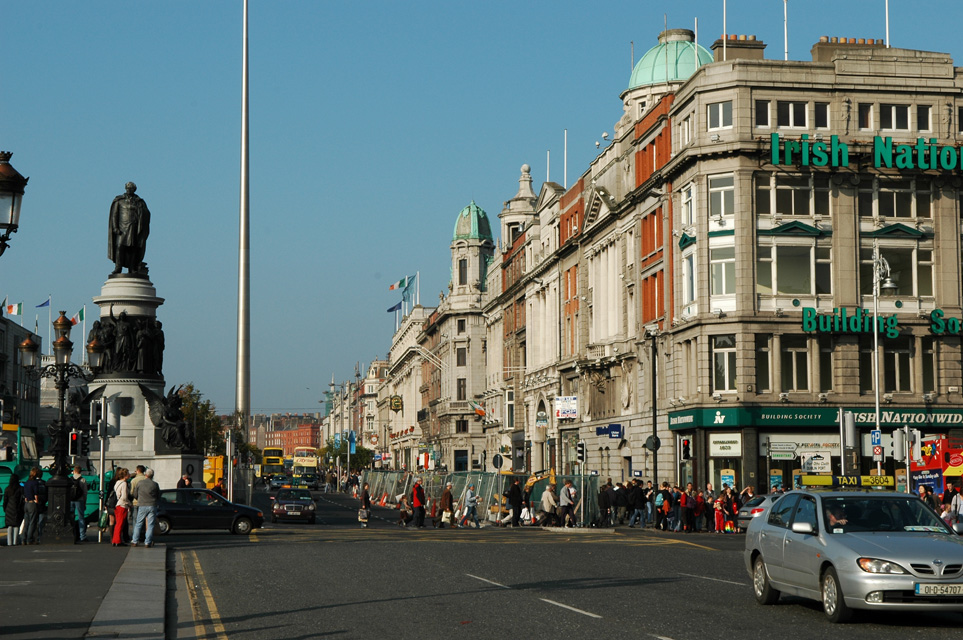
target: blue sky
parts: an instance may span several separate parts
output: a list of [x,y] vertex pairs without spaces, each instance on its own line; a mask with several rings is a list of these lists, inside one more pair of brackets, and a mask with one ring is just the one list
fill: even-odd
[[[632,40],[637,61],[657,40],[666,10],[669,28],[691,28],[698,17],[700,44],[707,47],[722,33],[722,0],[671,3],[558,0],[521,2],[250,0],[252,411],[315,411],[333,372],[339,380],[352,376],[356,360],[365,363],[387,354],[395,321],[385,310],[400,299],[387,285],[418,270],[422,273],[422,302],[433,305],[449,280],[449,244],[456,214],[473,198],[495,221],[504,201],[515,195],[520,165],[531,164],[537,189],[546,176],[546,150],[551,150],[552,179],[562,183],[563,130],[568,128],[570,185],[596,154],[594,142],[622,116],[619,95],[629,81]],[[0,263],[0,295],[26,305],[25,325],[40,311],[41,334],[46,340],[46,309],[32,309],[52,294],[54,308],[75,312],[97,295],[112,266],[106,256],[108,207],[130,179],[153,212],[146,259],[159,296],[167,300],[158,312],[166,330],[165,376],[169,384],[192,382],[225,413],[234,409],[239,185],[241,0],[53,1],[6,3],[0,13],[5,65],[0,74],[0,149],[14,152],[11,164],[29,178],[19,231]],[[805,61],[819,36],[885,37],[884,0],[789,1],[789,58]],[[963,9],[957,2],[891,2],[891,44],[948,53],[963,66],[963,45],[957,31]],[[783,2],[729,0],[728,30],[765,40],[769,59],[783,56]]]

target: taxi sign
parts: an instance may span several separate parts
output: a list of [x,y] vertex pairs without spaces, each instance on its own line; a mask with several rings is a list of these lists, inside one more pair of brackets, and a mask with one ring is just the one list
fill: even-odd
[[804,486],[828,486],[841,488],[852,487],[895,487],[895,480],[893,476],[871,476],[849,475],[844,476],[832,475],[803,475],[800,483]]

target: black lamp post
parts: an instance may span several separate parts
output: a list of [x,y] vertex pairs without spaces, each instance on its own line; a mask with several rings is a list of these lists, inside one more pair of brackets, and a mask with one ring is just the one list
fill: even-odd
[[49,449],[55,460],[50,470],[52,476],[48,484],[48,513],[45,536],[57,541],[64,542],[74,540],[74,517],[69,507],[68,490],[70,485],[68,463],[68,419],[66,413],[66,395],[71,379],[93,380],[100,367],[103,348],[94,338],[87,347],[89,369],[70,362],[73,345],[69,338],[72,323],[61,310],[59,317],[53,322],[56,338],[53,342],[54,364],[38,365],[38,345],[28,336],[18,347],[22,355],[21,363],[27,375],[34,379],[51,378],[58,392],[59,418],[47,427],[51,442]]
[[28,179],[24,177],[9,163],[12,153],[5,151],[0,151],[0,254],[1,256],[7,247],[12,233],[18,231],[21,202]]

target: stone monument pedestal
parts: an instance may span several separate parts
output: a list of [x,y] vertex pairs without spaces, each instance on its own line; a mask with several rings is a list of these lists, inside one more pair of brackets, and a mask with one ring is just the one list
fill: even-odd
[[[187,453],[167,445],[163,440],[161,431],[152,421],[147,400],[141,390],[141,384],[163,398],[167,393],[162,372],[164,341],[161,325],[156,318],[156,310],[165,300],[157,296],[154,286],[146,276],[137,274],[116,274],[110,276],[94,301],[100,308],[98,323],[91,329],[105,348],[104,369],[90,385],[91,391],[103,389],[102,397],[108,401],[107,421],[110,438],[105,455],[107,464],[132,470],[139,464],[155,469],[155,480],[162,489],[173,488],[184,473],[189,473],[196,482],[203,479],[203,456],[198,453]],[[99,459],[99,452],[91,451],[91,459]]]

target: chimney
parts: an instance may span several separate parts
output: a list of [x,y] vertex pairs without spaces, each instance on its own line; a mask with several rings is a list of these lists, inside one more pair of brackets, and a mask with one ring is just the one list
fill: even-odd
[[[725,60],[744,59],[760,60],[764,59],[764,50],[766,46],[762,41],[757,40],[756,35],[742,35],[730,34],[728,38],[725,42]],[[723,60],[723,35],[710,46],[714,52],[714,61],[718,62]]]
[[812,46],[811,53],[813,62],[831,62],[838,52],[883,48],[885,48],[884,38],[873,39],[821,36],[818,42]]

